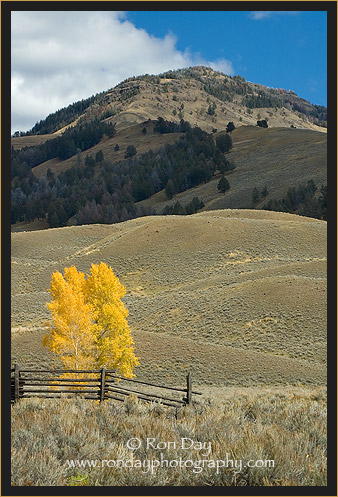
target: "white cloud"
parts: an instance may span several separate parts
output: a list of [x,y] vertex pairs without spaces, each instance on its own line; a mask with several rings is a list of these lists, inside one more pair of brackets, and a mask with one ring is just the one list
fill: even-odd
[[180,68],[198,64],[208,65],[227,74],[234,74],[231,62],[225,59],[206,61],[196,54],[179,51],[176,47],[176,37],[172,32],[160,39],[152,36],[142,29],[138,29],[126,19],[125,12],[98,12],[78,11],[74,12],[14,11],[12,17],[12,131],[29,129],[39,120],[44,118],[50,113],[73,102],[112,87],[128,77],[147,73],[156,74],[167,70]]
[[282,15],[294,15],[299,13],[299,11],[252,11],[249,15],[251,19],[258,20],[274,17]]
[[216,71],[220,71],[221,72],[229,75],[233,75],[234,74],[234,70],[232,64],[232,62],[226,59],[222,58],[220,59],[216,59],[218,60],[208,62],[208,66],[209,66]]

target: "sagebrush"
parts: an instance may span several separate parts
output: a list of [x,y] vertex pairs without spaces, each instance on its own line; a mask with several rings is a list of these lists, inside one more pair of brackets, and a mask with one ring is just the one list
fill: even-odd
[[[208,400],[180,409],[166,408],[158,404],[145,404],[130,396],[124,403],[118,404],[108,401],[101,404],[86,400],[22,399],[12,408],[12,485],[95,486],[171,486],[326,486],[326,396],[324,387],[295,393],[289,390],[284,393],[281,389],[275,392],[249,393],[230,397],[214,402]],[[141,468],[93,467],[68,467],[67,460],[130,460],[131,456],[140,460],[159,458],[161,453],[166,460],[190,459],[195,461],[205,457],[205,451],[172,446],[162,449],[146,448],[145,440],[150,437],[159,442],[180,441],[182,437],[201,442],[211,442],[210,460],[243,459],[243,466],[238,472],[229,466],[218,472],[213,468],[205,467],[201,472],[194,472],[191,467],[159,468],[153,472]],[[246,468],[244,462],[250,460],[274,460],[274,467]],[[133,451],[127,447],[127,441],[133,438],[141,440],[141,448]]]

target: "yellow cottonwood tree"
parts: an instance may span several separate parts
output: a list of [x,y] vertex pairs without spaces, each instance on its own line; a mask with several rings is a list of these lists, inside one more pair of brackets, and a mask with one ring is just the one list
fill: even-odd
[[133,341],[127,321],[128,312],[121,299],[126,291],[110,267],[102,262],[98,265],[92,264],[90,273],[87,277],[73,266],[64,270],[64,277],[57,270],[52,276],[50,292],[53,299],[47,306],[52,313],[53,323],[49,331],[43,339],[43,344],[53,352],[59,355],[66,369],[91,369],[104,367],[118,370],[123,375],[130,378],[134,377],[133,368],[140,363],[134,352]]

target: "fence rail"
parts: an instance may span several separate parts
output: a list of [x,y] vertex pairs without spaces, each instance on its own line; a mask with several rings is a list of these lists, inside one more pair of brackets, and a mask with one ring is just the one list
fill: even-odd
[[[176,407],[192,403],[192,395],[203,395],[199,392],[192,390],[191,372],[186,376],[186,387],[182,388],[122,377],[113,370],[103,368],[99,370],[44,370],[22,369],[17,363],[11,370],[11,402],[14,403],[20,399],[30,397],[54,398],[65,397],[69,398],[75,395],[88,399],[103,401],[109,399],[124,401],[128,395],[133,394],[143,401],[150,402],[160,402],[165,405]],[[63,378],[55,376],[60,374],[91,375],[91,377]],[[180,398],[159,393],[158,389],[170,390],[172,395],[178,396],[180,391],[186,395]],[[144,389],[150,388],[157,388],[156,393]]]

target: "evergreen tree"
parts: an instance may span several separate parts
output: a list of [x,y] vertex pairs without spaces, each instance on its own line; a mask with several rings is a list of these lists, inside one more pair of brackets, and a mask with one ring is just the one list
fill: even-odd
[[101,149],[96,153],[95,158],[96,163],[99,163],[103,161],[104,160],[104,156],[102,151]]
[[48,212],[47,217],[47,221],[50,228],[54,228],[59,226],[59,218],[54,208],[51,207]]
[[85,165],[88,167],[94,167],[95,165],[95,161],[92,155],[87,154],[85,161]]
[[168,198],[171,199],[176,192],[175,189],[174,184],[172,180],[173,179],[169,179],[166,186],[165,191]]
[[137,153],[137,151],[134,145],[129,145],[126,150],[124,157],[125,158],[130,158],[136,155]]
[[224,134],[216,137],[216,145],[219,150],[224,153],[227,153],[232,147],[232,141],[230,136],[226,134]]
[[233,122],[229,122],[227,125],[226,129],[227,133],[232,132],[235,128],[235,126]]
[[228,180],[223,176],[222,176],[217,186],[218,190],[223,193],[230,189],[230,185]]
[[252,203],[255,205],[260,199],[260,197],[258,189],[255,187],[252,192]]
[[259,127],[268,128],[268,125],[267,120],[259,120],[258,119],[257,124]]
[[268,190],[266,186],[265,186],[261,192],[261,196],[264,197],[266,197],[268,194]]
[[174,215],[182,215],[186,214],[186,212],[184,208],[178,200],[174,205],[173,212]]

